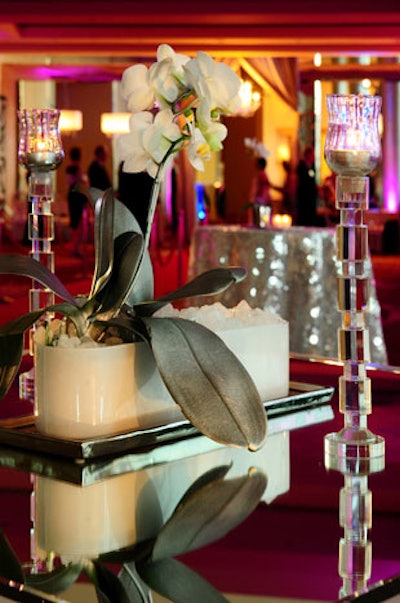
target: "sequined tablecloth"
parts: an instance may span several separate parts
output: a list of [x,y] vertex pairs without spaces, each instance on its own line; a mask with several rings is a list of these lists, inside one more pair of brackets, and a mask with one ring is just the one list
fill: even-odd
[[[203,304],[218,300],[230,308],[244,299],[253,307],[266,308],[289,321],[290,345],[291,352],[305,355],[338,358],[337,331],[341,323],[341,317],[337,307],[337,285],[338,264],[336,256],[335,231],[327,228],[292,227],[288,229],[259,229],[234,226],[198,226],[194,231],[190,250],[189,271],[190,278],[212,268],[237,265],[247,269],[247,277],[240,283],[231,287],[218,298],[203,298],[196,302]],[[370,334],[371,362],[387,365],[387,357],[382,328],[380,306],[377,299],[370,258],[367,262],[367,270],[371,279],[371,295],[367,321]]]

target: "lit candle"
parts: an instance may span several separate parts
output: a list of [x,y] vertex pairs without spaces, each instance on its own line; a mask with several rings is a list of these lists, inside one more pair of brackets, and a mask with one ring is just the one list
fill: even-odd
[[59,165],[60,161],[55,152],[51,150],[49,141],[42,139],[35,139],[30,149],[26,155],[26,164],[29,169],[55,169]]
[[326,159],[328,164],[335,173],[348,176],[361,176],[369,174],[379,162],[380,156],[376,154],[376,150],[372,151],[364,149],[333,149],[326,149]]
[[35,139],[33,145],[33,147],[34,151],[39,152],[48,151],[49,149],[49,144],[47,140],[41,139]]

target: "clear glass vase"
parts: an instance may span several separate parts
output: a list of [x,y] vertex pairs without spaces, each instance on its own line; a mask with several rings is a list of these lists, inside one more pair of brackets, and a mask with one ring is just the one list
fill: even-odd
[[381,157],[381,143],[379,133],[379,118],[382,101],[380,96],[346,95],[333,94],[327,96],[328,120],[328,127],[324,151],[326,162],[333,172],[341,176],[367,176],[379,164]]

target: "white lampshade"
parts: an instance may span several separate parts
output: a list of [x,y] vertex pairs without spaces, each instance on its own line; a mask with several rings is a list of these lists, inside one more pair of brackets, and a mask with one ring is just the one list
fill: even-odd
[[60,131],[65,132],[74,132],[82,130],[83,124],[83,119],[82,112],[77,110],[61,110],[60,115],[59,123],[59,127]]
[[129,132],[129,123],[130,113],[114,112],[116,113],[103,113],[101,116],[101,121],[100,128],[102,133],[107,135],[127,133]]

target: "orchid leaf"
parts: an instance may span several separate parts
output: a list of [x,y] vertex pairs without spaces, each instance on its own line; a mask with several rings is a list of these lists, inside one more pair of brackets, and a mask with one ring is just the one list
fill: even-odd
[[228,603],[228,600],[207,581],[193,570],[175,559],[163,559],[163,560],[137,567],[142,578],[153,590],[174,603],[186,603],[189,601],[192,603]]
[[22,358],[24,342],[24,332],[28,329],[37,321],[44,312],[44,310],[37,311],[28,313],[5,324],[0,327],[0,400],[2,400],[7,393],[17,375]]
[[95,264],[93,278],[89,297],[94,297],[107,281],[111,273],[114,253],[113,234],[113,208],[114,196],[112,188],[102,192],[95,189],[89,189],[90,192],[97,196],[94,205],[94,214],[95,218],[94,223],[95,259]]
[[173,514],[160,531],[153,549],[152,560],[156,561],[175,556],[200,548],[220,539],[246,519],[257,506],[265,490],[267,483],[266,475],[260,470],[253,469],[246,475],[227,480],[221,479],[209,483],[182,500]]
[[95,582],[96,590],[106,596],[111,603],[131,603],[128,595],[123,585],[120,581],[115,573],[97,561],[93,561],[93,565],[95,570]]
[[96,329],[96,327],[103,331],[108,328],[113,328],[119,331],[122,337],[125,341],[126,334],[130,332],[130,341],[143,341],[149,344],[149,336],[145,327],[142,321],[134,317],[124,316],[119,315],[106,321],[98,320],[94,320],[92,324]]
[[[134,281],[134,287],[132,286],[126,299],[126,303],[132,307],[134,303],[154,299],[154,284],[153,269],[149,253],[143,242],[143,247],[140,259],[137,266],[137,274]],[[133,213],[118,199],[114,199],[114,239],[127,232],[133,232],[138,233],[143,236],[142,231]]]
[[110,599],[103,593],[101,591],[97,590],[96,591],[97,603],[111,603]]
[[79,334],[81,335],[85,333],[87,326],[87,320],[94,310],[93,306],[93,302],[89,301],[80,308],[67,302],[61,302],[57,304],[52,305],[46,308],[46,312],[54,312],[70,318],[75,325]]
[[159,372],[171,395],[188,419],[201,433],[223,444],[246,447],[254,451],[261,446],[266,436],[266,414],[256,387],[248,372],[236,356],[216,334],[200,324],[180,318],[163,318],[143,318],[150,337],[152,350]]
[[127,232],[116,238],[114,242],[114,260],[111,273],[107,282],[107,286],[100,290],[95,297],[96,301],[100,304],[100,308],[101,314],[108,313],[113,313],[122,306],[135,281],[137,274],[137,270],[143,250],[143,235],[133,232]]
[[142,560],[150,559],[155,540],[155,538],[152,538],[142,541],[115,551],[104,552],[99,555],[99,560],[102,562],[108,562],[114,564],[125,564],[129,562],[144,561]]
[[191,281],[174,291],[153,301],[135,304],[134,309],[139,316],[151,316],[162,307],[168,303],[182,299],[193,297],[219,294],[223,292],[231,285],[242,280],[246,275],[246,270],[239,267],[232,267],[228,268],[221,268],[213,269],[201,274]]
[[2,400],[7,393],[17,375],[21,361],[23,352],[24,340],[24,336],[22,332],[21,334],[13,334],[0,336],[0,400]]
[[0,326],[0,337],[4,335],[18,334],[22,334],[34,324],[47,310],[43,308],[25,314],[12,320],[5,324]]
[[27,313],[20,317],[14,319],[5,324],[0,326],[0,400],[2,400],[7,393],[17,375],[22,357],[24,342],[24,333],[36,323],[40,317],[50,310],[72,317],[78,329],[84,329],[85,321],[79,310],[75,305],[68,302],[63,302],[48,307]]
[[44,286],[48,288],[61,298],[75,304],[75,299],[65,287],[56,275],[52,272],[42,263],[28,256],[13,254],[0,254],[0,274],[9,274],[30,277]]
[[0,528],[0,576],[9,581],[13,581],[19,584],[25,584],[25,579],[21,565],[12,548],[8,540]]
[[[67,301],[55,304],[27,313],[8,322],[0,326],[0,336],[14,334],[22,334],[35,324],[42,316],[48,312],[61,314],[70,317],[77,326],[78,330],[84,328],[85,320],[85,312],[78,307],[74,301],[74,305]],[[2,357],[0,356],[0,361]]]
[[81,563],[73,563],[66,566],[61,566],[52,571],[47,573],[29,574],[26,575],[26,584],[45,593],[55,594],[63,592],[76,582],[82,572],[83,566]]
[[152,600],[149,587],[143,582],[138,573],[134,562],[125,563],[118,575],[119,578],[129,596],[130,603],[148,603]]

